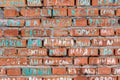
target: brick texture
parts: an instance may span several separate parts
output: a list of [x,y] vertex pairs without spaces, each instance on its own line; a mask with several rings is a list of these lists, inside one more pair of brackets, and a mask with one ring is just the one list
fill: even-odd
[[120,0],[0,0],[0,80],[120,80]]

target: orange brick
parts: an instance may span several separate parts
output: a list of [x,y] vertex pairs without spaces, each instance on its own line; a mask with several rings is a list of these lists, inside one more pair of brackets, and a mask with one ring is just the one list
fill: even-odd
[[4,32],[4,36],[11,37],[12,36],[13,37],[17,37],[19,32],[18,33],[18,29],[5,29]]
[[103,75],[111,74],[111,68],[107,67],[101,67],[103,68],[98,68],[98,74],[103,74],[101,75],[105,74]]
[[87,26],[87,19],[83,18],[76,18],[78,19],[73,19],[73,26],[78,26],[82,27]]
[[120,10],[119,7],[116,11],[116,16],[120,16]]
[[3,57],[4,56],[17,56],[17,49],[13,48],[6,48],[4,51]]
[[117,28],[116,31],[116,35],[119,36],[120,36],[120,28]]
[[1,28],[0,31],[0,37],[3,35],[2,32]]
[[67,73],[66,68],[54,67],[56,68],[52,68],[52,73],[56,75],[59,75],[57,74],[61,75],[60,74],[63,75]]
[[19,13],[16,9],[12,8],[7,8],[9,9],[5,8],[4,11],[4,17],[15,17],[19,16]]
[[7,69],[7,75],[10,76],[21,76],[21,69],[19,68],[9,68],[11,69]]

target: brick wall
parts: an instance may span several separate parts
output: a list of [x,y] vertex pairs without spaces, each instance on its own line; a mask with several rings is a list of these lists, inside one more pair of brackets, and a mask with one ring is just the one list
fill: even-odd
[[120,80],[120,0],[0,0],[0,80]]

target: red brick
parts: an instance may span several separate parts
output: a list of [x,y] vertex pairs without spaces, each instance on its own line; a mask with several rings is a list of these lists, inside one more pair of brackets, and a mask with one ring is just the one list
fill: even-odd
[[66,56],[67,55],[67,51],[66,48],[50,48],[49,51],[49,56]]
[[86,57],[81,57],[77,58],[74,58],[74,65],[78,65],[76,66],[81,65],[87,65],[88,63],[88,58]]
[[0,31],[0,37],[3,35],[2,32],[1,28]]
[[70,35],[73,36],[99,36],[99,29],[95,28],[74,28],[70,30]]
[[52,68],[52,72],[53,74],[57,75],[60,74],[58,75],[63,75],[67,73],[66,68],[54,67],[56,68]]
[[68,11],[68,16],[98,16],[99,15],[98,10],[97,8],[69,8]]
[[57,37],[64,37],[68,36],[68,30],[66,29],[55,29],[54,32],[54,36]]
[[119,4],[119,0],[113,1],[115,0],[105,0],[107,1],[103,0],[92,0],[92,6],[118,6]]
[[4,17],[15,17],[19,16],[19,13],[16,9],[12,8],[5,8],[4,11]]
[[36,27],[40,26],[41,22],[40,24],[40,19],[29,19],[31,20],[26,20],[25,22],[25,26],[28,27]]
[[103,68],[98,68],[98,74],[102,75],[101,74],[103,75],[104,73],[104,75],[111,74],[111,68],[107,67],[101,67]]
[[0,66],[18,66],[16,65],[20,66],[23,65],[27,65],[27,58],[0,58]]
[[69,46],[73,46],[74,44],[74,43],[73,39],[69,38],[48,38],[44,40],[44,46],[67,46],[65,47]]
[[112,18],[90,18],[92,19],[88,19],[88,25],[91,26],[101,26],[99,27],[108,26],[118,26],[118,19]]
[[96,38],[92,39],[92,46],[120,46],[120,39],[118,38]]
[[14,0],[8,0],[4,1],[6,0],[1,0],[0,3],[1,3],[0,7],[25,7],[26,5],[26,1],[24,0],[16,0],[18,1]]
[[34,66],[38,65],[37,66],[43,65],[42,64],[42,58],[29,58],[29,62],[28,60],[29,65]]
[[80,73],[85,75],[86,74],[94,74],[95,76],[96,72],[96,69],[94,68],[81,68],[81,69]]
[[53,8],[52,15],[55,16],[67,16],[67,8]]
[[24,37],[47,37],[51,35],[51,30],[49,29],[22,29],[21,32],[21,36]]
[[110,48],[101,48],[100,51],[100,55],[110,56],[114,55],[114,49]]
[[81,69],[79,68],[68,68],[67,71],[68,69],[68,74],[72,74],[72,75],[76,74],[80,74]]
[[100,15],[103,16],[110,16],[111,17],[115,15],[115,11],[114,8],[103,8],[101,9],[100,10]]
[[68,51],[68,55],[71,56],[97,56],[98,54],[98,49],[96,48],[70,48]]
[[25,48],[19,48],[18,51],[18,56],[47,56],[47,49],[43,48],[29,48],[31,49]]
[[74,80],[87,80],[87,77],[81,76],[77,76],[79,77],[75,77]]
[[104,76],[93,76],[89,77],[89,79],[87,80],[98,80],[96,79],[101,80],[103,80],[101,79],[106,80],[117,80],[117,76],[109,76],[111,75],[106,76],[102,75]]
[[115,55],[119,56],[120,54],[120,49],[118,48],[116,49],[115,50]]
[[114,28],[104,28],[100,29],[100,35],[103,36],[114,36],[115,32],[114,33]]
[[43,60],[43,64],[46,65],[71,65],[72,63],[72,58],[44,58]]
[[118,59],[116,58],[108,58],[110,57],[104,58],[92,57],[90,57],[89,60],[89,64],[92,65],[113,65],[118,64]]
[[11,37],[17,37],[19,32],[18,33],[18,29],[5,29],[4,32],[4,36]]
[[116,35],[119,36],[120,36],[120,28],[117,28],[116,31]]
[[6,75],[6,69],[4,68],[0,68],[0,75]]
[[[27,8],[29,9],[22,8],[20,12],[22,16],[27,17],[34,17],[47,16],[51,16],[51,9],[47,9],[43,8],[45,9],[35,8]],[[48,12],[49,12],[49,13],[48,14]]]
[[19,68],[9,68],[11,69],[7,69],[7,75],[10,76],[20,76],[21,74],[21,69]]
[[78,19],[73,19],[73,26],[81,26],[82,27],[87,26],[87,19],[83,18],[76,18]]
[[62,28],[60,27],[64,28],[62,27],[68,27],[72,25],[72,19],[68,18],[42,18],[42,26],[45,27],[49,27]]
[[120,9],[119,7],[116,11],[116,16],[120,16]]
[[91,44],[90,39],[88,38],[77,38],[76,41],[76,46],[90,46]]
[[74,0],[44,0],[44,6],[74,6]]
[[6,48],[5,50],[4,48],[4,52],[3,56],[17,56],[17,49],[13,48]]

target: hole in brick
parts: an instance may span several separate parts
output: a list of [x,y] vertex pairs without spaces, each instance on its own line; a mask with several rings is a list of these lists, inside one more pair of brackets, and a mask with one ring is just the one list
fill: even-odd
[[118,21],[118,24],[120,24],[120,18]]

